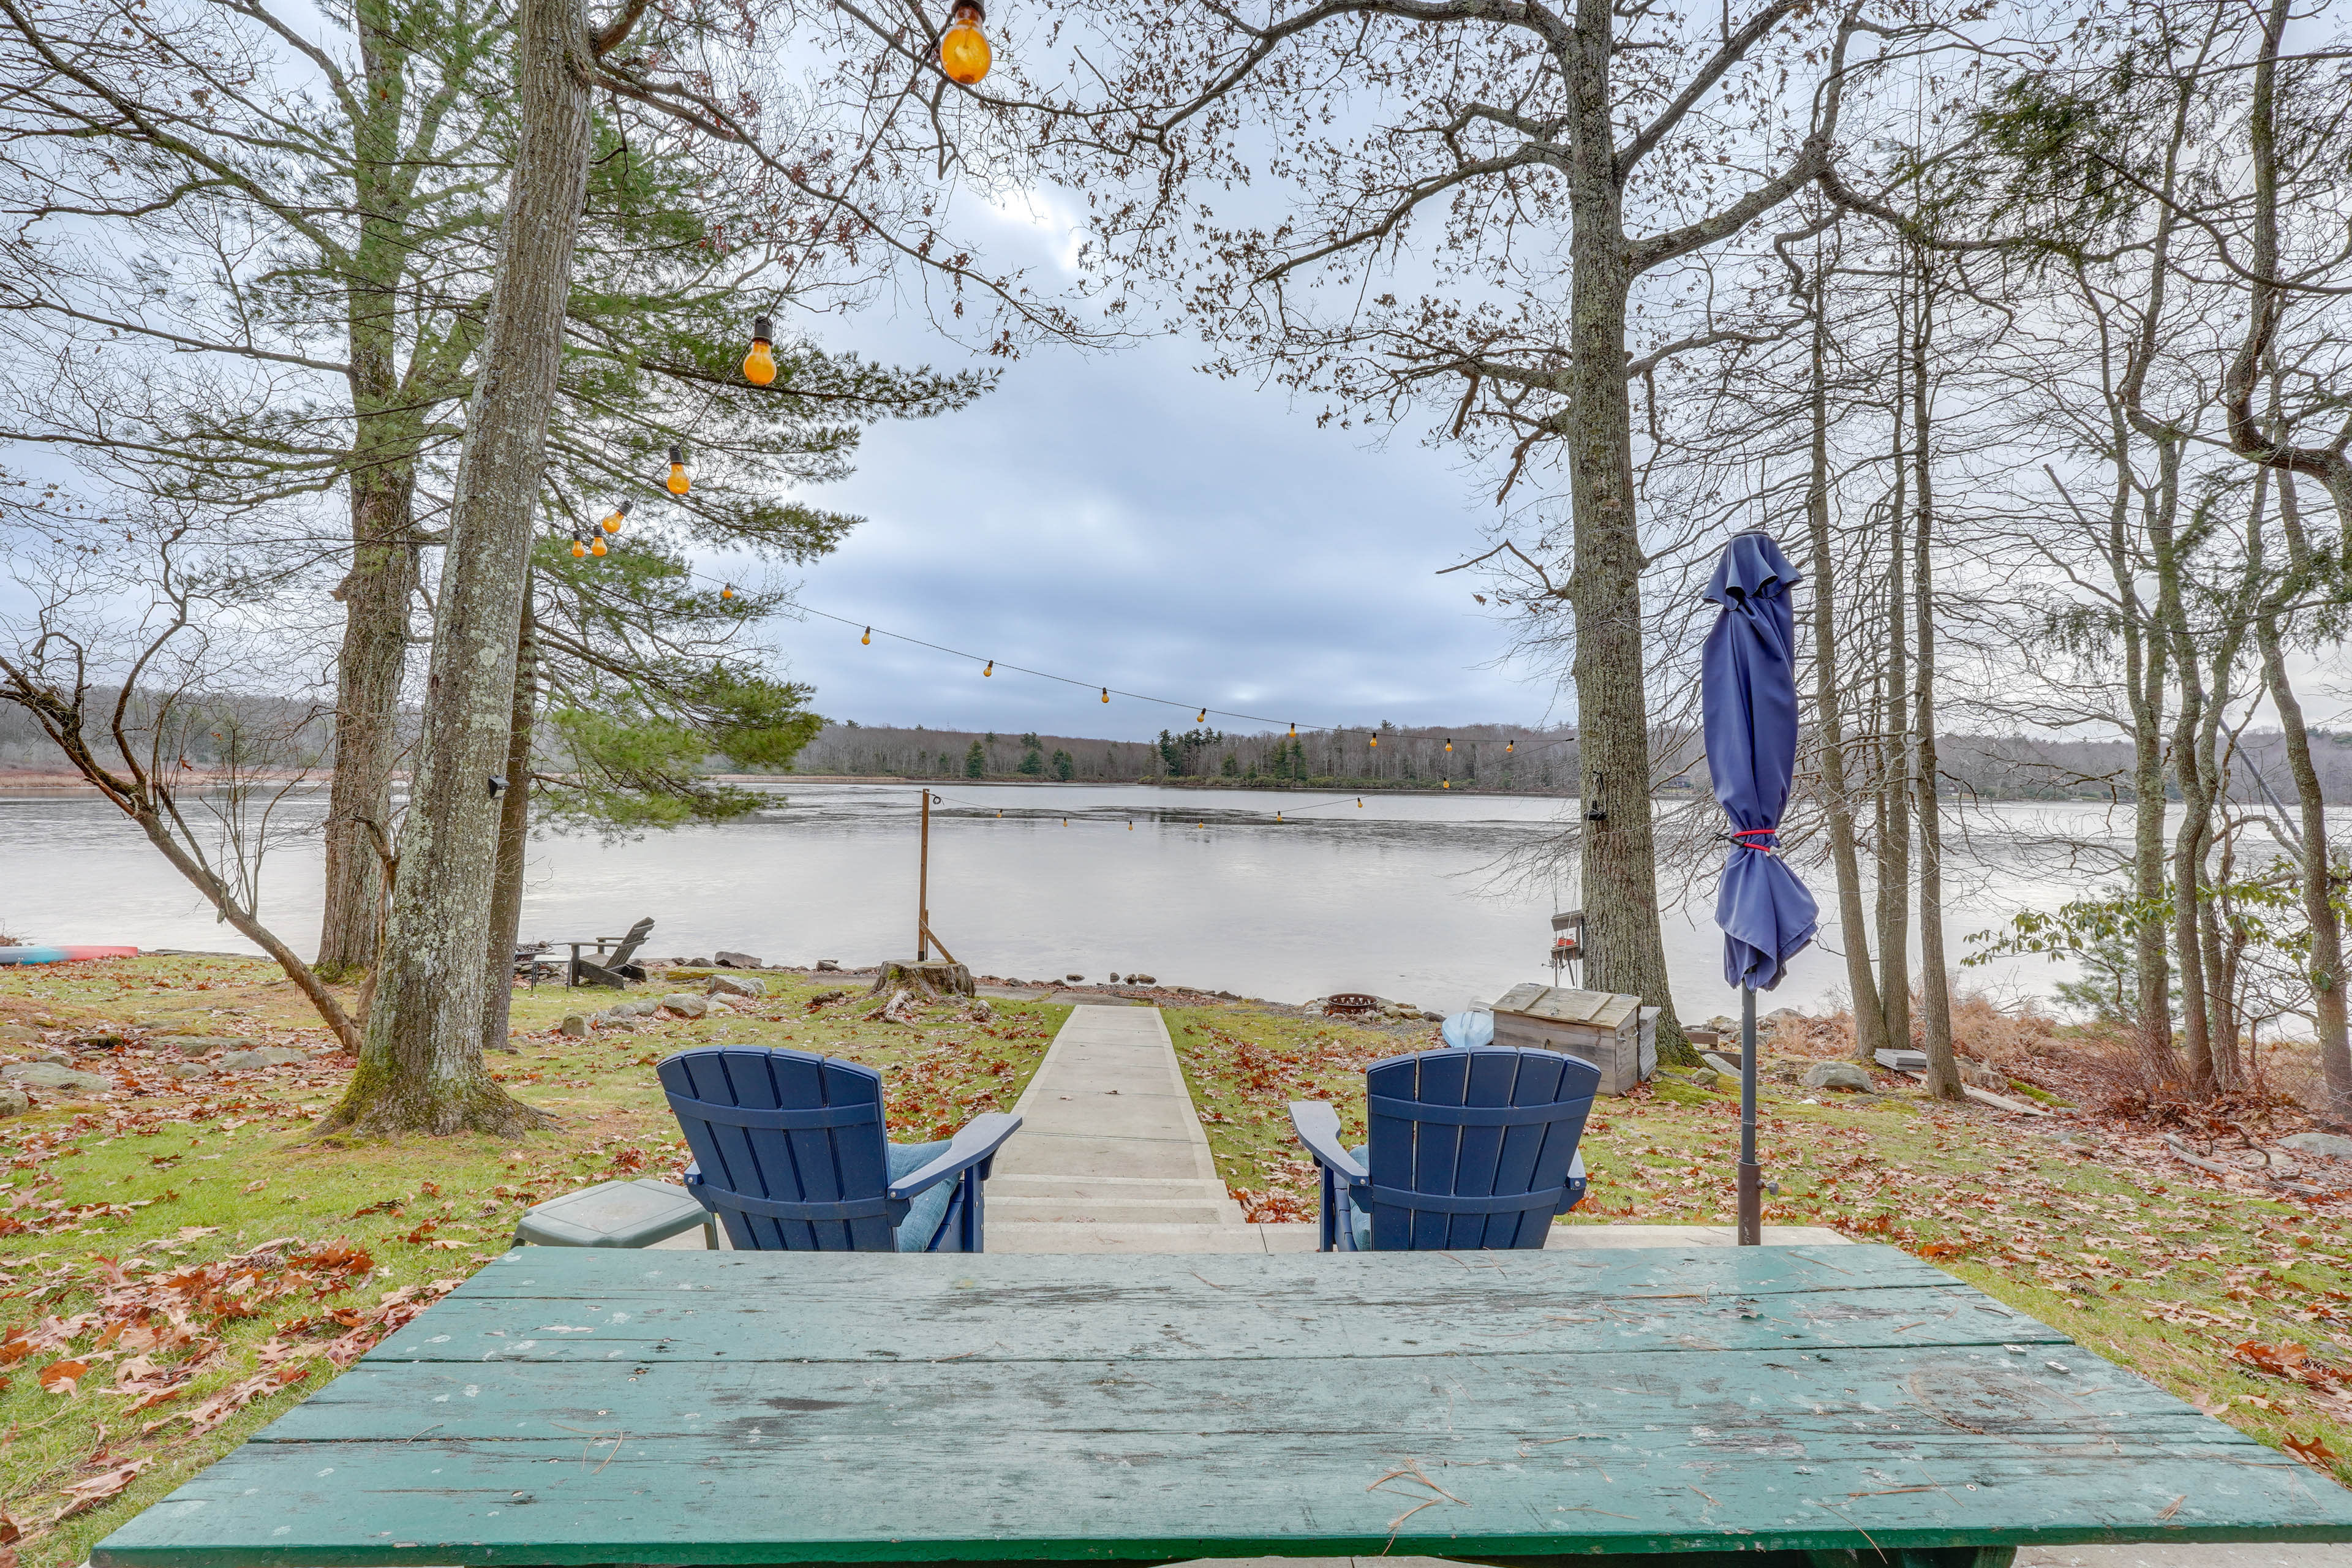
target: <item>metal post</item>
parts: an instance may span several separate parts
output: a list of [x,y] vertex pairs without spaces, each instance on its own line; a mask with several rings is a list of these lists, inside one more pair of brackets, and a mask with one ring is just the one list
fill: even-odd
[[921,791],[919,868],[919,876],[918,963],[928,961],[929,931],[928,917],[928,858],[931,799],[931,792],[926,787]]
[[1760,1246],[1761,1170],[1757,1161],[1756,1136],[1757,1082],[1758,1063],[1756,994],[1752,988],[1742,986],[1741,1042],[1741,1136],[1738,1176],[1738,1245]]

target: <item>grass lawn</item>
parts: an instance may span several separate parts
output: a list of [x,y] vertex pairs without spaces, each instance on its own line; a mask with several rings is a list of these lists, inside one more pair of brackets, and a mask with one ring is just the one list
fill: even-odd
[[[162,1070],[178,1053],[141,1054],[143,1042],[192,1034],[323,1049],[331,1038],[272,964],[221,958],[148,958],[0,970],[0,1058],[21,1059],[42,1043],[114,1033],[131,1046],[78,1053],[118,1086],[100,1095],[35,1089],[34,1111],[0,1123],[0,1552],[44,1567],[82,1563],[93,1542],[322,1384],[381,1337],[502,1250],[528,1204],[604,1179],[677,1172],[687,1158],[651,1069],[659,1058],[693,1044],[735,1042],[795,1047],[881,1068],[895,1138],[937,1138],[977,1111],[1011,1109],[1068,1007],[997,1001],[991,1020],[934,1007],[919,1027],[876,1020],[859,981],[770,973],[767,996],[740,1011],[572,1039],[551,1030],[563,1015],[613,996],[551,986],[514,994],[515,1055],[491,1060],[511,1092],[562,1117],[558,1127],[509,1142],[475,1137],[321,1146],[303,1141],[312,1117],[341,1093],[350,1058],[179,1081]],[[842,1001],[813,1008],[812,997],[845,988]]]
[[[1902,1247],[2343,1482],[2352,1475],[2352,1205],[2286,1199],[2224,1182],[2172,1160],[2153,1131],[2068,1114],[2033,1120],[1913,1097],[1849,1104],[1803,1104],[1803,1091],[1771,1085],[1759,1118],[1759,1161],[1780,1192],[1767,1199],[1766,1223],[1833,1226],[1853,1237]],[[1363,1138],[1361,1068],[1371,1060],[1434,1044],[1433,1026],[1397,1032],[1244,1006],[1171,1009],[1165,1015],[1222,1173],[1254,1218],[1314,1218],[1315,1174],[1288,1129],[1286,1102],[1318,1099],[1335,1104],[1350,1142]],[[1599,1101],[1583,1142],[1591,1193],[1567,1223],[1732,1224],[1738,1127],[1737,1084],[1714,1093],[1663,1079],[1634,1096]]]

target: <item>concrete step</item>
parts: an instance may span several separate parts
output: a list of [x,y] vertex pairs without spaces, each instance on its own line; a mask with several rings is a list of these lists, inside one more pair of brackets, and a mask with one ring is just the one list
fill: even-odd
[[1050,1173],[1003,1173],[992,1177],[987,1185],[991,1198],[1033,1196],[1118,1202],[1139,1200],[1218,1201],[1227,1197],[1223,1183],[1213,1180],[1106,1175],[1076,1175]]
[[1227,1200],[1113,1200],[991,1195],[985,1207],[990,1229],[1002,1223],[1130,1224],[1239,1224],[1243,1220],[1239,1205]]
[[987,1220],[985,1243],[988,1252],[1021,1254],[1092,1254],[1263,1253],[1268,1249],[1259,1226],[1230,1224],[1181,1224],[1161,1223],[1077,1224],[1049,1222],[1002,1222],[992,1213]]

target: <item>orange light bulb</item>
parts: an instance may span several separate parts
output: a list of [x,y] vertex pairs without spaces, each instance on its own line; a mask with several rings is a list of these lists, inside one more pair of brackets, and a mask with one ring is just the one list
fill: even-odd
[[675,445],[670,447],[670,468],[666,487],[672,495],[683,496],[688,493],[690,484],[684,464],[682,447]]
[[610,514],[602,521],[602,528],[607,534],[616,534],[622,530],[634,503],[625,500]]
[[1200,711],[1196,718],[1196,723],[1205,722],[1206,713],[1205,706]]
[[730,583],[723,587],[721,596],[722,600],[730,600],[736,596],[736,591]]
[[591,544],[588,553],[593,556],[603,557],[608,554],[608,550],[603,538],[599,537]]
[[1444,751],[1450,754],[1454,750],[1453,741],[1449,737],[1444,743]]
[[953,8],[950,24],[942,37],[940,51],[941,67],[948,78],[961,85],[970,87],[984,79],[992,66],[992,49],[980,25],[984,19],[984,11],[978,0],[961,0]]
[[861,638],[861,645],[866,646],[871,646],[871,627],[867,626]]
[[986,663],[982,673],[984,677],[992,676],[992,658]]
[[1297,731],[1296,724],[1294,722],[1289,725],[1289,738],[1296,739]]
[[580,540],[575,537],[572,546],[572,553],[575,559],[584,558],[587,553],[586,545]]
[[1101,699],[1102,703],[1108,704],[1110,700],[1107,687],[1102,689]]
[[1506,753],[1509,754],[1515,752],[1515,740],[1513,741],[1507,741]]
[[776,366],[772,349],[772,326],[770,318],[761,316],[755,319],[751,348],[742,363],[742,372],[747,381],[755,385],[766,387],[775,380]]

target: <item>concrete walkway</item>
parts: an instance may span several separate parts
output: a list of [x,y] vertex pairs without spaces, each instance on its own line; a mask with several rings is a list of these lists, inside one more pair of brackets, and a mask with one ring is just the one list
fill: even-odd
[[[1025,1124],[997,1159],[988,1190],[985,1246],[993,1253],[1086,1253],[1307,1252],[1316,1248],[1318,1227],[1312,1224],[1252,1224],[1226,1194],[1158,1008],[1091,1004],[1074,1008],[1016,1107]],[[1728,1226],[1555,1226],[1549,1247],[1732,1245],[1736,1237]],[[1836,1245],[1845,1239],[1828,1228],[1772,1226],[1764,1238],[1775,1245]]]

